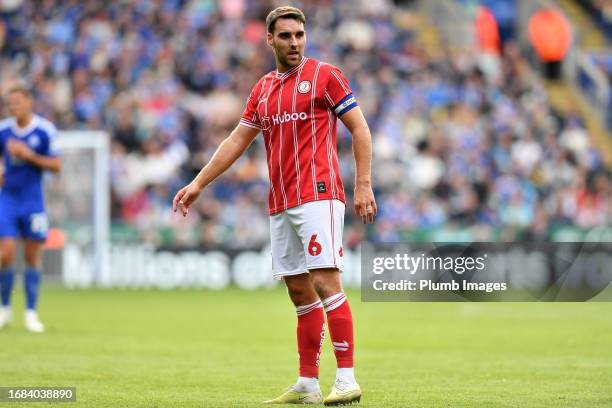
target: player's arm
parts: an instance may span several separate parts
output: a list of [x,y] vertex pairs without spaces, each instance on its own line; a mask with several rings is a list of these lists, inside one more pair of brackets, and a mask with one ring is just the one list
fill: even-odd
[[354,203],[356,213],[361,217],[364,224],[372,223],[377,212],[377,208],[372,188],[371,177],[372,145],[371,134],[364,116],[358,105],[343,114],[340,118],[352,135],[353,145],[353,151],[355,162],[355,180]]
[[53,157],[45,156],[34,153],[30,158],[25,160],[29,161],[33,164],[41,168],[41,169],[50,171],[58,175],[61,171],[62,161],[61,157]]
[[203,189],[219,176],[225,172],[243,153],[259,133],[259,129],[252,128],[239,124],[223,142],[219,146],[208,163],[203,167],[197,176],[193,179],[191,183],[181,189],[175,196],[173,202],[173,211],[181,210],[183,217],[187,215],[189,207],[197,198]]
[[8,153],[24,161],[26,161],[42,169],[58,173],[61,171],[61,157],[42,155],[37,153],[33,150],[29,148],[27,144],[17,140],[12,139],[7,141],[7,149]]

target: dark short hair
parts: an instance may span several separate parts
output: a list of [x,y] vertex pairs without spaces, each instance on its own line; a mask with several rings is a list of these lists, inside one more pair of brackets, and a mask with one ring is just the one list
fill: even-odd
[[24,96],[31,97],[32,95],[31,89],[28,86],[28,85],[23,82],[18,81],[18,82],[11,83],[11,84],[6,87],[4,94],[7,96],[13,93],[20,93],[24,95]]
[[299,21],[305,24],[306,20],[304,13],[300,9],[290,6],[281,6],[271,11],[266,18],[266,25],[268,33],[273,33],[275,28],[276,21],[280,18],[294,19]]

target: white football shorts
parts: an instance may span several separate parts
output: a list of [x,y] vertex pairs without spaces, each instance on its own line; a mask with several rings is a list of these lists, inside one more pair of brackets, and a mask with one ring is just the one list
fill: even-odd
[[312,269],[331,268],[343,269],[343,255],[342,242],[344,222],[345,205],[341,201],[333,199],[313,201],[288,209],[280,213],[270,216],[270,224],[273,278],[281,280],[284,276],[302,274]]

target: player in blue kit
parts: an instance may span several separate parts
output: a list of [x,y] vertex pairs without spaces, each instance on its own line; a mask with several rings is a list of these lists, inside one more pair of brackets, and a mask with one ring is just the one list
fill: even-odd
[[0,193],[0,292],[2,304],[0,311],[0,329],[11,321],[10,297],[15,277],[14,261],[17,236],[24,240],[24,253],[26,268],[24,275],[24,286],[26,298],[25,327],[32,332],[44,332],[44,327],[37,315],[36,308],[40,283],[42,252],[48,229],[48,220],[45,211],[42,184],[43,171],[47,170],[57,173],[61,170],[61,159],[53,148],[53,140],[56,136],[57,130],[53,124],[32,112],[32,97],[28,88],[20,84],[14,84],[5,93],[5,100],[11,117],[0,122],[0,152],[3,157],[3,182]]

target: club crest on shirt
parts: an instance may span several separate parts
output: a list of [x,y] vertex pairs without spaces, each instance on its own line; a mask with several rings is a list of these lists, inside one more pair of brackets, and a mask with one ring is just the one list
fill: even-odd
[[299,92],[304,94],[309,92],[311,88],[311,82],[307,80],[303,80],[305,81],[301,81],[298,85],[298,90]]
[[34,135],[30,137],[27,142],[33,148],[35,148],[39,146],[41,141],[40,142],[40,138],[36,135]]

